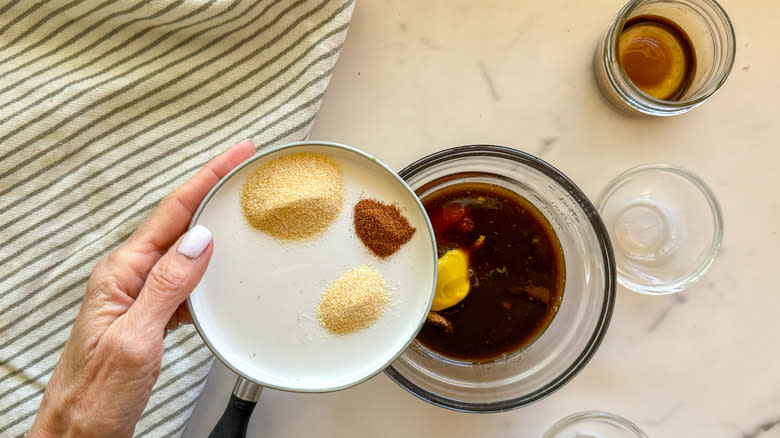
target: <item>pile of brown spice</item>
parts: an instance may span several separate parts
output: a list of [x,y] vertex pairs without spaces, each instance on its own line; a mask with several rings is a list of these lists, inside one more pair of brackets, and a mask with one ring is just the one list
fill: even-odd
[[342,208],[344,189],[341,168],[330,158],[322,154],[302,152],[283,156],[262,165],[247,178],[241,190],[240,199],[243,214],[254,228],[266,232],[278,240],[300,240],[316,237],[326,230],[339,214]]
[[320,324],[331,332],[338,334],[346,334],[369,327],[373,323],[380,317],[388,300],[382,275],[374,268],[367,266],[361,266],[343,274],[331,284],[323,295],[318,310]]
[[397,205],[389,205],[373,199],[362,199],[354,206],[354,225],[356,233],[360,239],[370,251],[381,258],[385,258],[395,253],[404,244],[409,241],[416,230],[401,213]]

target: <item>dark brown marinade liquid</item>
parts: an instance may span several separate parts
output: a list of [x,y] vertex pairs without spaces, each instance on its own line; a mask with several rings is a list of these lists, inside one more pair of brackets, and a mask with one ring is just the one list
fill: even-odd
[[[448,320],[450,329],[445,331],[442,326],[427,321],[416,339],[433,351],[452,358],[472,362],[485,362],[513,353],[528,345],[542,333],[552,320],[561,302],[565,276],[563,254],[560,243],[550,224],[538,209],[525,199],[502,187],[484,183],[458,183],[439,190],[425,197],[422,202],[434,226],[439,258],[448,250],[459,248],[469,251],[470,281],[470,292],[462,302],[438,313]],[[444,225],[441,212],[457,203],[464,208],[466,217],[473,221],[473,226]],[[483,244],[476,249],[474,244],[481,235],[485,236]]]

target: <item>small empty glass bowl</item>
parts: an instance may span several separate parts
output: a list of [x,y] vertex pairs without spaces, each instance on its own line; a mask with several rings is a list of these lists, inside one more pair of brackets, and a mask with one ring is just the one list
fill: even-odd
[[630,421],[619,416],[609,413],[597,411],[587,411],[570,415],[560,420],[550,427],[542,438],[647,438],[647,436],[640,428]]
[[721,244],[723,231],[722,214],[717,200],[712,192],[702,180],[687,170],[665,164],[649,164],[630,169],[617,177],[604,188],[598,203],[598,209],[612,239],[618,272],[618,282],[626,288],[644,294],[659,295],[679,292],[701,278],[711,265]]
[[566,278],[561,304],[550,325],[529,345],[518,351],[489,362],[472,363],[447,358],[414,341],[386,370],[386,374],[403,388],[418,397],[433,404],[455,410],[471,412],[502,412],[532,403],[559,389],[583,368],[595,352],[604,336],[613,310],[616,288],[614,259],[606,230],[595,208],[575,184],[559,171],[540,159],[514,149],[495,146],[478,145],[453,148],[429,155],[408,166],[399,173],[421,198],[448,185],[465,182],[477,182],[498,185],[514,192],[534,204],[548,219],[559,239],[564,255]]

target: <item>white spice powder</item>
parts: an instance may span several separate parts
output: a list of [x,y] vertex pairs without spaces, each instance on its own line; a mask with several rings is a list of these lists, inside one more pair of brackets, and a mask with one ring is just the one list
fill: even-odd
[[388,301],[383,277],[376,269],[364,265],[349,271],[343,274],[329,286],[323,295],[318,310],[320,324],[331,332],[338,334],[348,334],[368,327],[380,317]]

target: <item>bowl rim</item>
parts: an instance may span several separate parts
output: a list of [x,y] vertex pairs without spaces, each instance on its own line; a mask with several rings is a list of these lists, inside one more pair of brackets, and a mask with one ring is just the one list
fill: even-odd
[[591,410],[573,413],[555,422],[544,434],[542,438],[554,438],[557,433],[568,426],[579,423],[583,421],[592,421],[619,426],[631,432],[638,438],[648,438],[643,430],[633,422],[619,415],[604,411]]
[[475,144],[444,149],[421,158],[401,170],[397,175],[406,180],[431,167],[454,160],[476,156],[500,159],[531,167],[549,177],[572,195],[574,200],[583,210],[597,238],[604,262],[605,274],[604,301],[595,329],[583,350],[571,365],[555,378],[542,387],[523,396],[501,401],[476,403],[450,399],[424,389],[412,382],[395,369],[392,363],[385,369],[385,374],[397,384],[413,395],[434,405],[456,411],[476,413],[499,413],[525,406],[547,397],[562,387],[581,371],[594,355],[604,338],[613,312],[616,295],[616,272],[615,259],[608,233],[597,209],[576,184],[559,170],[540,158],[513,148],[502,146],[482,144]]
[[654,173],[669,174],[679,177],[697,189],[710,208],[709,212],[712,216],[713,226],[711,237],[711,243],[705,259],[684,278],[655,286],[632,280],[621,274],[621,269],[617,269],[617,279],[619,284],[630,291],[651,296],[667,295],[681,292],[699,281],[708,271],[713,264],[721,248],[724,234],[724,219],[721,207],[717,197],[707,183],[698,175],[687,169],[673,164],[656,162],[638,165],[624,171],[615,177],[604,186],[596,202],[599,213],[603,210],[612,198],[613,195],[621,189],[623,185],[635,177]]

